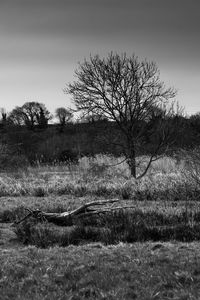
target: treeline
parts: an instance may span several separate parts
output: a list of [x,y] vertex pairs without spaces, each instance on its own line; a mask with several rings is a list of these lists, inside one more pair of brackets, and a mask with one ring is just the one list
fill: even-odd
[[[84,155],[94,155],[100,153],[109,153],[115,155],[123,155],[123,136],[115,122],[111,122],[106,119],[91,115],[84,118],[80,121],[72,121],[73,117],[73,113],[69,109],[61,108],[57,108],[54,115],[57,119],[57,123],[53,124],[48,123],[54,117],[47,109],[44,104],[36,102],[26,102],[23,106],[14,108],[9,114],[2,109],[1,114],[0,128],[1,140],[1,162],[2,169],[7,163],[14,166],[20,164],[24,165],[27,164],[63,162],[70,160],[75,160]],[[189,117],[179,115],[172,116],[165,120],[169,133],[167,154],[171,155],[180,149],[187,148],[193,148],[200,145],[200,114],[192,115]],[[138,126],[145,128],[144,140],[146,146],[141,149],[138,147],[139,154],[149,154],[157,134],[156,127],[158,116],[154,116],[146,125],[141,122]],[[152,131],[155,132],[152,136]]]
[[71,110],[63,107],[60,107],[55,110],[55,115],[51,114],[43,103],[35,102],[27,102],[23,104],[25,105],[20,106],[16,106],[11,112],[7,113],[3,107],[1,110],[1,127],[5,127],[6,125],[17,126],[24,126],[28,128],[29,129],[33,130],[36,128],[46,129],[48,126],[49,121],[53,119],[55,117],[59,122],[61,126],[65,126],[66,122],[68,122],[72,120],[73,116],[73,114]]

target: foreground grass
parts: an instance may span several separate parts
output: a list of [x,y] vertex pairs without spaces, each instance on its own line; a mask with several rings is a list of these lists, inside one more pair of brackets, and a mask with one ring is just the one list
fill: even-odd
[[0,262],[1,266],[0,279],[0,287],[1,291],[0,298],[5,300],[18,299],[22,300],[29,299],[69,299],[73,300],[84,299],[138,299],[142,300],[159,299],[199,299],[200,295],[200,244],[196,243],[187,244],[175,243],[148,243],[144,244],[136,243],[132,245],[126,244],[122,244],[106,247],[99,243],[76,247],[71,245],[67,248],[51,248],[47,250],[38,249],[34,247],[29,247],[19,250],[2,250],[0,253]]

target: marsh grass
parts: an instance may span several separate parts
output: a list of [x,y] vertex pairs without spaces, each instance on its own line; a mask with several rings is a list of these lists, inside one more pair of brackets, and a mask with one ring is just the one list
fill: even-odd
[[36,220],[28,220],[17,226],[15,230],[19,240],[26,244],[30,244],[44,248],[55,245],[64,246],[68,246],[72,244],[78,245],[93,242],[100,242],[104,244],[116,244],[120,242],[126,242],[130,243],[134,242],[157,241],[167,241],[171,240],[188,241],[200,240],[200,211],[191,210],[186,213],[185,210],[180,210],[180,209],[173,213],[169,211],[162,211],[142,209],[135,209],[133,210],[123,210],[103,215],[97,218],[97,217],[75,221],[74,226],[68,227],[61,227],[45,222],[39,222]]
[[[82,198],[78,199],[74,197],[68,196],[69,197],[63,196],[51,196],[47,197],[2,197],[0,201],[1,201],[0,214],[0,222],[13,222],[18,220],[25,216],[28,212],[24,208],[30,208],[28,209],[36,210],[36,209],[45,211],[50,212],[58,212],[58,213],[74,209],[84,201]],[[90,201],[90,198],[87,199]]]
[[116,205],[133,205],[134,209],[121,211],[105,215],[100,218],[78,220],[72,227],[59,227],[41,220],[30,219],[16,227],[16,233],[20,241],[26,246],[19,248],[0,248],[0,284],[1,292],[0,299],[19,300],[36,299],[69,299],[73,300],[84,299],[114,300],[129,299],[153,300],[176,299],[200,299],[199,285],[200,275],[200,249],[199,245],[200,235],[200,196],[199,188],[191,179],[187,170],[182,171],[183,164],[171,158],[165,158],[152,164],[147,176],[138,181],[131,179],[126,165],[108,168],[104,166],[109,162],[117,161],[112,157],[98,156],[94,158],[85,158],[77,164],[48,166],[39,165],[36,167],[14,173],[5,173],[0,175],[0,193],[1,197],[0,216],[1,222],[12,222],[21,218],[26,214],[25,207],[51,212],[61,212],[73,209],[86,202],[97,199],[117,197],[122,200]]
[[[77,164],[54,165],[56,166],[39,165],[36,167],[30,167],[25,171],[19,171],[15,173],[4,173],[0,174],[0,196],[33,196],[42,197],[50,195],[70,195],[78,197],[90,196],[99,197],[101,196],[106,198],[117,197],[124,199],[153,200],[157,199],[160,200],[164,199],[169,200],[182,200],[188,198],[192,199],[195,195],[197,201],[200,197],[200,188],[192,179],[187,171],[183,172],[183,164],[170,157],[166,157],[154,162],[149,170],[148,175],[138,180],[132,179],[126,162],[116,165],[114,165],[123,160],[123,158],[117,158],[107,155],[98,155],[94,157],[82,157]],[[139,167],[142,171],[142,165],[147,160],[146,156],[138,158]]]
[[[19,219],[23,214],[24,207],[36,209],[40,209],[47,212],[60,212],[69,210],[90,199],[109,198],[118,197],[125,204],[127,200],[132,204],[140,203],[135,209],[127,213],[123,212],[106,216],[105,224],[102,224],[103,216],[98,224],[73,224],[76,226],[66,232],[62,230],[59,234],[57,229],[53,228],[48,224],[34,224],[24,223],[16,229],[17,235],[21,240],[38,246],[45,247],[56,244],[61,245],[67,245],[75,243],[93,241],[100,241],[106,244],[122,242],[130,242],[152,240],[168,240],[172,239],[185,240],[199,240],[198,227],[199,208],[190,208],[195,195],[195,204],[200,197],[200,190],[189,180],[186,177],[182,178],[182,169],[183,165],[172,158],[166,157],[159,161],[154,162],[149,170],[149,174],[138,181],[128,176],[128,172],[126,163],[108,168],[107,166],[113,164],[116,159],[111,156],[100,155],[93,158],[84,157],[80,159],[79,163],[73,167],[66,165],[61,167],[63,172],[59,172],[58,165],[55,172],[44,170],[42,166],[30,169],[25,173],[17,173],[10,177],[6,173],[2,179],[0,189],[3,187],[4,179],[8,187],[7,192],[10,196],[19,196],[18,200],[13,207],[7,208],[0,210],[0,217],[2,221],[7,222]],[[147,208],[147,202],[158,202],[159,205],[151,208]],[[176,202],[183,203],[182,208],[176,211],[174,203]],[[138,163],[142,169],[142,164],[148,157],[140,157]],[[168,203],[161,212],[162,203]],[[26,201],[27,197],[30,197],[31,201]],[[115,173],[113,167],[118,169]],[[144,210],[141,203],[144,202]],[[78,203],[79,198],[83,200]],[[70,196],[73,201],[69,200]],[[186,236],[183,232],[187,232]]]

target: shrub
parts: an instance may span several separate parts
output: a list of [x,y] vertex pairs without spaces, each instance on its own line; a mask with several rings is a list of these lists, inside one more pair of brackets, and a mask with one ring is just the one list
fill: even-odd
[[34,187],[33,195],[37,197],[44,197],[47,193],[45,187],[39,186],[38,187]]

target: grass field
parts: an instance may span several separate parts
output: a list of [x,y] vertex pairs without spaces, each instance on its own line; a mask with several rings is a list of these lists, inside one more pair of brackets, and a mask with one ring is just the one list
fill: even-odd
[[23,249],[13,249],[1,250],[0,260],[1,266],[1,275],[0,284],[1,290],[0,299],[4,300],[17,299],[23,300],[32,299],[109,299],[117,300],[126,299],[144,299],[148,300],[153,299],[199,299],[200,295],[200,250],[199,243],[147,243],[119,244],[116,246],[104,246],[99,243],[80,246],[70,246],[66,248],[61,248],[39,249],[35,247],[26,247]]
[[[38,166],[21,171],[0,174],[0,221],[7,231],[0,230],[0,258],[1,264],[0,275],[1,299],[160,299],[200,299],[200,188],[197,181],[191,176],[184,163],[167,157],[155,162],[151,167],[147,176],[138,181],[132,179],[126,163],[111,167],[106,166],[115,164],[121,160],[108,156],[100,155],[93,158],[82,158],[77,165]],[[71,210],[86,202],[113,198],[118,199],[117,206],[134,206],[130,209],[125,209],[102,216],[98,218],[79,220],[72,227],[60,227],[41,221],[30,219],[15,227],[11,227],[11,222],[18,220],[26,214],[25,208],[42,210],[48,212],[61,212]],[[11,239],[4,237],[12,231]],[[143,157],[140,164],[142,170],[142,162],[147,158]],[[14,231],[16,235],[12,242]]]

